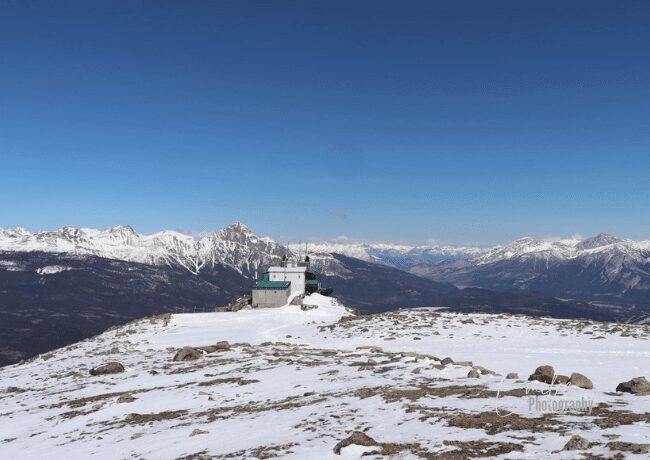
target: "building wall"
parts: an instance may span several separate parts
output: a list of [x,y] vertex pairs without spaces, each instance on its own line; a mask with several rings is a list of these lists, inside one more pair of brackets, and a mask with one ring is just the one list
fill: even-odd
[[279,307],[287,304],[290,293],[289,287],[284,289],[253,289],[252,294],[252,301],[253,307],[259,307],[263,308],[274,307]]
[[269,269],[269,281],[291,281],[291,294],[301,294],[305,292],[305,275],[306,267],[273,267]]

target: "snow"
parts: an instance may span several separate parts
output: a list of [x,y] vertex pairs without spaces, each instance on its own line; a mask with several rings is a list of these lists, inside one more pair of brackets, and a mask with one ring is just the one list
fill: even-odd
[[58,273],[70,270],[72,269],[72,267],[57,265],[52,265],[50,266],[46,266],[36,269],[36,272],[43,275],[46,275]]
[[[589,450],[590,454],[614,455],[606,445],[615,434],[621,442],[650,443],[650,427],[645,421],[602,427],[595,426],[596,418],[583,414],[554,414],[566,432],[539,424],[534,430],[507,427],[490,434],[485,431],[502,419],[479,425],[452,424],[454,417],[494,414],[496,406],[526,418],[544,415],[530,410],[528,397],[502,396],[497,400],[493,392],[513,389],[546,390],[550,386],[484,374],[478,379],[467,379],[468,364],[440,366],[440,359],[450,355],[456,362],[470,360],[502,375],[516,371],[524,380],[538,365],[552,364],[558,373],[582,372],[593,381],[595,389],[564,388],[560,397],[606,403],[612,411],[627,410],[639,414],[650,414],[650,397],[612,393],[619,382],[644,374],[650,368],[649,327],[504,315],[456,314],[430,309],[407,310],[349,319],[350,312],[335,299],[313,294],[303,301],[313,309],[290,304],[276,309],[249,309],[236,312],[182,314],[139,320],[79,343],[0,370],[0,458],[177,458],[190,455],[246,458],[273,455],[289,458],[356,458],[379,447],[347,446],[336,456],[332,447],[356,430],[397,449],[397,458],[418,458],[412,445],[432,454],[455,450],[472,441],[498,446],[515,443],[522,451],[506,451],[500,458],[540,458],[561,449],[572,433],[600,443]],[[177,348],[207,346],[223,340],[231,342],[230,350],[205,354],[196,361],[172,362]],[[122,374],[91,377],[87,370],[108,361],[120,361],[127,370]],[[577,452],[556,452],[553,458],[575,458]],[[400,393],[426,388],[429,394]],[[484,396],[470,396],[481,388],[489,392]],[[456,393],[445,395],[435,391],[452,388]],[[443,441],[461,442],[458,448]],[[118,402],[125,394],[135,398]],[[540,396],[551,402],[553,396]]]

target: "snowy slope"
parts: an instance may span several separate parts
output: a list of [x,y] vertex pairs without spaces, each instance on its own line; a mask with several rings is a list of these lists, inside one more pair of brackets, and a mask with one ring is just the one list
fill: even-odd
[[[650,397],[612,393],[619,382],[644,374],[650,367],[649,328],[501,315],[460,315],[430,310],[408,310],[354,318],[333,299],[315,295],[304,300],[311,307],[290,306],[265,310],[244,310],[232,313],[182,314],[141,320],[27,362],[0,370],[0,458],[190,458],[267,458],[275,455],[290,458],[359,458],[363,452],[376,451],[386,458],[465,458],[494,455],[503,458],[540,458],[554,451],[553,458],[578,458],[578,451],[559,452],[573,433],[595,443],[588,453],[611,456],[622,450],[641,447],[623,443],[650,444]],[[529,396],[550,386],[483,373],[479,378],[467,378],[470,360],[502,375],[515,371],[525,379],[538,365],[552,364],[559,373],[581,372],[593,380],[594,390],[556,387],[560,395],[538,395],[543,400],[584,398],[595,403],[591,413],[543,413],[529,407]],[[195,361],[173,362],[172,357],[181,346],[208,346],[228,339],[230,350],[205,353]],[[354,431],[363,431],[380,446],[349,445],[336,454],[333,448]],[[87,370],[108,361],[119,361],[127,368],[124,373],[92,377]],[[441,359],[450,355],[458,364],[441,364]]]

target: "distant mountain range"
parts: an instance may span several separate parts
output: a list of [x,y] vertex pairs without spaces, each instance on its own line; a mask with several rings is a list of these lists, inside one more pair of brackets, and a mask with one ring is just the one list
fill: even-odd
[[[64,227],[56,231],[31,233],[23,229],[0,229],[0,365],[5,364],[94,335],[111,326],[144,316],[182,309],[186,311],[210,309],[228,303],[250,289],[255,279],[285,254],[293,258],[295,252],[267,238],[258,237],[242,223],[236,223],[199,240],[172,230],[144,236],[126,225],[103,230]],[[324,284],[335,289],[335,295],[348,305],[370,312],[406,307],[435,306],[471,311],[514,312],[572,318],[578,317],[620,321],[642,313],[618,302],[615,308],[600,308],[579,300],[563,301],[553,297],[581,299],[586,297],[565,295],[561,288],[549,294],[534,284],[518,284],[520,260],[533,260],[531,274],[549,257],[536,254],[599,253],[609,237],[601,236],[596,239],[573,243],[550,243],[520,240],[511,246],[496,248],[413,247],[394,245],[364,245],[310,246],[310,257],[325,268]],[[647,278],[647,258],[643,270],[640,258],[633,266],[630,257],[608,258],[608,266],[618,266],[618,279],[627,290],[642,294]],[[508,260],[500,285],[490,273],[480,277],[477,270],[494,266]],[[642,244],[616,240],[604,246],[627,247]]]
[[568,240],[553,242],[541,241],[529,238],[520,239],[508,245],[491,248],[475,256],[460,260],[448,260],[435,263],[422,263],[411,266],[409,272],[439,281],[452,283],[458,286],[472,286],[500,290],[514,290],[539,293],[565,299],[575,299],[630,308],[636,307],[646,309],[650,306],[650,241],[639,241],[623,240],[607,234],[601,234],[584,240]]
[[451,283],[459,287],[477,287],[494,290],[521,291],[568,299],[577,299],[611,306],[650,308],[650,241],[636,241],[618,238],[604,232],[591,238],[548,241],[526,238],[518,239],[510,244],[491,247],[419,246],[376,244],[319,243],[309,245],[315,250],[326,253],[339,253],[364,260],[394,267],[440,282]]

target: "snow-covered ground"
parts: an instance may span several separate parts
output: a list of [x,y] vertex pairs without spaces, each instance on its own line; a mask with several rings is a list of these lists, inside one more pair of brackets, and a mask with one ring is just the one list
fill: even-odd
[[[0,458],[205,458],[355,458],[372,450],[379,456],[399,458],[468,458],[488,455],[503,458],[582,458],[579,451],[560,451],[572,435],[579,434],[593,443],[588,453],[610,457],[623,450],[626,457],[641,444],[650,444],[650,397],[614,393],[617,383],[650,373],[649,328],[502,315],[464,315],[424,309],[355,317],[334,299],[312,294],[299,304],[273,309],[170,315],[140,320],[79,343],[0,371]],[[527,382],[527,376],[544,363],[554,366],[558,374],[582,373],[593,381],[594,390]],[[592,414],[544,412],[529,405],[536,395],[540,401],[580,400],[593,402]],[[196,360],[175,362],[173,357],[180,347],[205,347],[227,339],[230,349],[205,352]],[[375,446],[348,445],[335,454],[334,447],[356,430],[374,439]],[[126,372],[92,377],[90,368],[112,361],[123,363]],[[480,378],[467,378],[469,370],[483,366]],[[522,379],[505,379],[510,372],[517,372]],[[441,362],[450,356],[457,364]],[[551,387],[560,394],[546,394]]]

